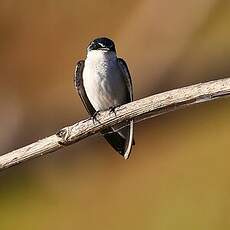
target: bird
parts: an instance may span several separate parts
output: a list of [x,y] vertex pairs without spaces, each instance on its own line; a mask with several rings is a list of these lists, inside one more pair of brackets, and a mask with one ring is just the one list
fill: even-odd
[[[90,116],[95,116],[98,112],[110,109],[111,111],[115,111],[114,108],[127,103],[133,101],[133,89],[131,77],[128,67],[125,61],[117,56],[115,45],[111,39],[104,37],[93,39],[88,45],[86,59],[78,61],[75,70],[74,81],[75,87],[83,103],[83,104]],[[132,147],[135,144],[133,131],[134,125],[133,119],[127,123],[119,124],[101,131],[104,137],[113,148],[126,159],[128,159],[130,155]]]

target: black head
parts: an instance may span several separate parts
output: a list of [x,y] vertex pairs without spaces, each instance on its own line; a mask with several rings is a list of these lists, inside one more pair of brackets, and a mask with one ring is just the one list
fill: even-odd
[[110,39],[103,37],[101,38],[97,38],[90,43],[87,49],[87,51],[96,50],[100,50],[111,51],[116,52],[115,47],[115,46],[114,42]]

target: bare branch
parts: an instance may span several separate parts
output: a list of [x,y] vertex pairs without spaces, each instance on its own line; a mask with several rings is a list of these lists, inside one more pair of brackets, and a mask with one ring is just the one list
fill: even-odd
[[144,98],[121,106],[115,109],[115,114],[108,111],[101,112],[97,117],[97,121],[95,121],[91,118],[81,121],[71,126],[66,127],[60,130],[58,133],[33,143],[24,147],[0,156],[0,170],[4,169],[25,161],[57,150],[70,144],[80,141],[80,140],[99,132],[106,128],[114,125],[123,121],[127,121],[132,119],[136,122],[153,117],[194,104],[208,101],[230,95],[230,78],[202,83],[169,91]]

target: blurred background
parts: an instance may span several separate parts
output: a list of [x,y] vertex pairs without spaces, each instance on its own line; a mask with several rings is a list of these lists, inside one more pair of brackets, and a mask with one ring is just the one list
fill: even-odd
[[[224,0],[141,0],[100,0],[96,1],[72,0],[61,1],[49,0],[0,0],[0,155],[52,134],[64,126],[69,125],[88,116],[73,86],[73,75],[76,62],[85,58],[87,44],[93,39],[99,36],[108,36],[115,41],[118,55],[127,61],[133,79],[135,99],[178,87],[230,76],[230,0]],[[54,153],[25,163],[0,173],[0,229],[58,229],[156,229],[160,230],[171,229],[230,229],[230,223],[230,154],[229,129],[230,99],[224,99],[213,102],[197,105],[161,116],[135,125],[135,145],[130,159],[126,161],[112,149],[100,135],[94,136]]]

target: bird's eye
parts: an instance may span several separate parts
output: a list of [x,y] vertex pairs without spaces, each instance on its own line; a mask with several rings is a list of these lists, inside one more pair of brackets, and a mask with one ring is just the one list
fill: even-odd
[[98,49],[100,47],[98,43],[94,42],[92,42],[90,46],[91,49],[94,50]]

